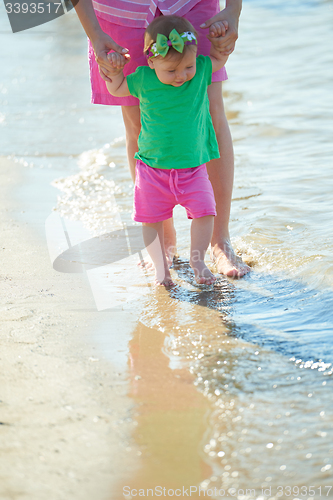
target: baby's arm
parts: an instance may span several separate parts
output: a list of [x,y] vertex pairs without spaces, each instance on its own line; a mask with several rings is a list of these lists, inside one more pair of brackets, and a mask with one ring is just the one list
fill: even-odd
[[[210,56],[212,63],[212,68],[213,73],[217,71],[223,67],[226,63],[228,59],[228,55],[222,54],[212,42],[211,45]],[[209,35],[211,39],[217,38],[225,36],[226,30],[228,29],[228,25],[226,21],[219,21],[214,23],[210,26],[210,30]]]
[[106,82],[107,89],[113,96],[120,97],[125,97],[131,95],[129,91],[127,83],[126,78],[123,73],[123,68],[127,61],[127,58],[117,52],[113,52],[109,53],[107,57],[111,64],[113,69],[110,71],[108,73],[110,80]]

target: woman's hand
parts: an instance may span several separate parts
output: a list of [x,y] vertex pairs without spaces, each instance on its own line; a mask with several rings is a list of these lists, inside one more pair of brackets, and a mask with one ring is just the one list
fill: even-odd
[[[114,71],[115,67],[112,61],[113,59],[112,54],[118,54],[121,58],[126,59],[124,64],[128,61],[130,57],[128,53],[128,49],[122,47],[115,42],[110,36],[103,32],[99,32],[97,39],[91,40],[95,55],[95,59],[99,67],[99,72],[102,79],[107,82],[111,81],[110,77],[115,74]],[[111,54],[109,54],[110,51],[115,51]]]
[[98,63],[100,75],[104,81],[109,82],[108,72],[113,70],[108,58],[108,54],[111,50],[123,55],[127,53],[128,49],[124,48],[119,45],[108,35],[102,30],[92,5],[92,0],[80,0],[74,2],[75,9],[81,23],[87,35],[91,42],[94,51],[96,63]]
[[[238,27],[239,15],[240,11],[238,12],[227,7],[200,26],[202,28],[209,28],[209,35],[206,35],[216,49],[224,55],[230,55],[234,50],[236,42],[238,38]],[[225,33],[220,35],[221,36],[216,36],[216,31],[212,30],[214,23],[218,23],[221,27],[221,22],[225,29]]]

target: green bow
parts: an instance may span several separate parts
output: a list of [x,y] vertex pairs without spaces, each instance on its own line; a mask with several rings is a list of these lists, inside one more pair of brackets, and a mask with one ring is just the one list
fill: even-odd
[[169,38],[162,34],[157,34],[156,43],[156,48],[158,52],[162,57],[166,56],[169,50],[170,46],[168,43],[169,39],[172,47],[179,52],[182,53],[184,48],[184,40],[174,28],[169,34]]

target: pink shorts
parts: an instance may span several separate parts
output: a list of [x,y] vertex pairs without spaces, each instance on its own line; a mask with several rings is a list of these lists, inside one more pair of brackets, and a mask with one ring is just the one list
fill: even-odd
[[[125,76],[135,71],[138,66],[147,65],[147,60],[143,53],[144,28],[134,28],[121,26],[107,21],[98,17],[98,20],[103,31],[113,38],[112,39],[120,45],[128,49],[131,57],[130,62],[125,65],[124,72]],[[90,77],[92,92],[91,102],[97,104],[130,106],[139,105],[139,100],[133,96],[123,97],[113,97],[107,90],[104,80],[100,77],[91,42],[88,39],[88,53],[90,72]],[[204,30],[200,28],[200,24],[214,16],[220,9],[218,0],[201,0],[190,11],[183,16],[194,26],[198,33],[198,55],[209,55],[210,51],[210,42],[207,38],[208,30]],[[222,81],[227,80],[227,75],[225,67],[212,74],[212,82]],[[162,14],[157,8],[156,17]]]
[[161,169],[151,168],[140,160],[137,160],[136,167],[136,176],[134,192],[134,203],[133,220],[139,222],[153,223],[163,221],[172,217],[174,207],[179,204],[185,208],[188,219],[195,219],[209,215],[216,216],[216,205],[212,186],[208,176],[205,164],[194,168],[178,169]]

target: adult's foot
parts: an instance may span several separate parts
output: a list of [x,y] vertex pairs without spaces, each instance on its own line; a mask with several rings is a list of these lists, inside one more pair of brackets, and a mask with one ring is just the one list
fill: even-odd
[[239,278],[247,274],[251,269],[240,257],[236,255],[232,246],[230,240],[226,240],[222,245],[215,244],[211,249],[210,253],[211,259],[215,264],[217,268],[217,272],[221,274],[225,275],[229,277]]
[[194,272],[195,276],[195,281],[199,284],[203,284],[208,285],[213,284],[216,280],[216,278],[207,267],[203,261],[198,261],[192,262],[190,259],[190,264]]

